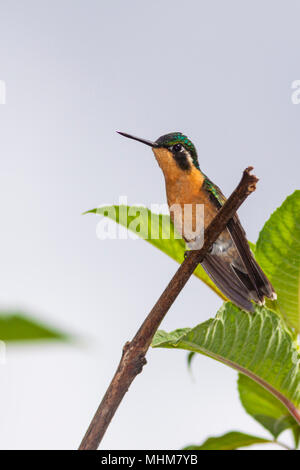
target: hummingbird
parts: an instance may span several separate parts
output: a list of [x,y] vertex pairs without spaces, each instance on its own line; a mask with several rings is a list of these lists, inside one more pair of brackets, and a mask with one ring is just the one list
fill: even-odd
[[[259,305],[263,305],[266,297],[274,301],[277,297],[269,280],[256,261],[249,246],[245,232],[236,213],[203,260],[201,264],[205,271],[225,296],[242,309],[252,313],[254,310],[253,302]],[[161,136],[154,142],[117,131],[123,136],[143,143],[152,148],[156,159],[164,175],[168,205],[170,209],[176,204],[183,208],[187,203],[194,208],[201,203],[204,208],[204,231],[226,200],[219,187],[214,184],[200,169],[196,148],[189,138],[180,132],[174,132]],[[190,249],[201,249],[203,242],[203,237],[184,229],[185,225],[183,220],[185,211],[178,212],[170,210],[170,216],[176,229],[180,234]],[[195,226],[195,209],[191,214],[193,226]]]

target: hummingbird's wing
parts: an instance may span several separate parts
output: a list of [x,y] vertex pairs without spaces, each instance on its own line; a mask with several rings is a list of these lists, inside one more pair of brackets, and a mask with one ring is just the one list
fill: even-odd
[[[227,228],[234,246],[230,250],[230,256],[214,252],[207,256],[202,264],[204,268],[218,286],[230,300],[245,309],[252,311],[253,307],[250,301],[252,300],[260,304],[264,301],[264,296],[273,299],[277,297],[270,282],[256,261],[252,253],[247,240],[245,232],[236,214],[228,223]],[[219,188],[215,185],[206,177],[205,182],[205,188],[208,192],[212,201],[218,210],[223,205],[226,199]]]
[[[238,251],[241,257],[251,282],[248,287],[250,289],[252,284],[257,292],[259,300],[262,302],[265,296],[273,300],[276,298],[276,294],[272,285],[255,259],[250,248],[243,228],[236,214],[235,217],[229,221],[228,229]],[[237,273],[242,280],[247,283],[248,279],[242,277]]]
[[204,269],[216,285],[225,295],[229,299],[238,306],[244,310],[252,312],[254,311],[254,309],[249,292],[233,271],[229,263],[214,255],[208,254],[201,264]]

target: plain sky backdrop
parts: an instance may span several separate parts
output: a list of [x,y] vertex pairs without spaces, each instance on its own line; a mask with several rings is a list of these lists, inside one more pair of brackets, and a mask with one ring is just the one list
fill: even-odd
[[[0,0],[0,79],[6,81],[7,103],[0,106],[0,128],[1,182],[0,307],[20,308],[37,318],[76,336],[79,341],[74,345],[52,344],[7,347],[7,364],[0,367],[0,448],[5,449],[64,449],[77,447],[119,361],[122,345],[131,338],[177,268],[176,263],[142,240],[99,241],[96,236],[97,217],[80,213],[106,203],[117,203],[120,195],[127,195],[129,203],[162,203],[166,201],[163,176],[150,149],[116,134],[117,128],[152,140],[170,131],[183,131],[197,146],[201,169],[228,194],[234,189],[245,166],[253,165],[260,180],[257,190],[242,207],[240,215],[249,239],[255,242],[265,221],[287,196],[299,187],[300,124],[300,105],[291,104],[292,82],[300,78],[300,5],[298,1],[180,0],[125,1],[81,0]],[[151,350],[143,374],[139,375],[120,407],[102,443],[105,449],[177,449],[232,429],[269,436],[242,408],[238,400],[235,371],[201,355],[194,360],[191,376],[187,369],[185,351]],[[221,301],[198,279],[192,278],[161,325],[166,330],[196,325],[215,315]]]

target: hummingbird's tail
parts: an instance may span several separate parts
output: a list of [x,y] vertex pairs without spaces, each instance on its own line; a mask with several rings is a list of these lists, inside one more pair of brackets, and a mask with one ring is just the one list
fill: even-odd
[[236,214],[228,224],[227,228],[235,248],[235,256],[228,257],[213,252],[207,255],[201,264],[207,273],[223,293],[233,302],[242,309],[251,312],[255,311],[251,301],[263,306],[265,297],[275,300],[277,297],[273,287],[269,280],[256,261],[251,251],[243,229]]
[[242,282],[252,295],[252,300],[259,303],[264,303],[264,297],[270,298],[271,300],[275,300],[277,296],[271,283],[255,259],[250,248],[244,231],[237,215],[228,222],[228,229],[230,234],[241,259],[246,272],[244,272],[237,268],[233,262],[233,267],[237,275]]
[[204,269],[209,276],[226,297],[242,309],[251,312],[255,311],[251,302],[252,298],[249,291],[239,279],[235,273],[228,264],[216,256],[208,254],[201,264]]

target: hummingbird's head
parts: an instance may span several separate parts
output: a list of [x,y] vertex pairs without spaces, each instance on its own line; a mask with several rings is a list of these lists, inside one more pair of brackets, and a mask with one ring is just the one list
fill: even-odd
[[175,132],[163,135],[154,142],[132,136],[122,132],[117,132],[124,136],[138,141],[152,147],[154,153],[159,164],[163,168],[164,173],[172,171],[172,168],[175,164],[181,171],[189,171],[194,167],[200,170],[199,166],[197,154],[195,146],[193,144],[186,136],[179,132]]
[[186,136],[179,132],[174,132],[162,136],[158,138],[155,142],[158,148],[166,149],[173,154],[171,155],[180,168],[184,170],[188,170],[194,165],[198,170],[199,168],[198,158],[197,154],[196,149],[192,142]]

